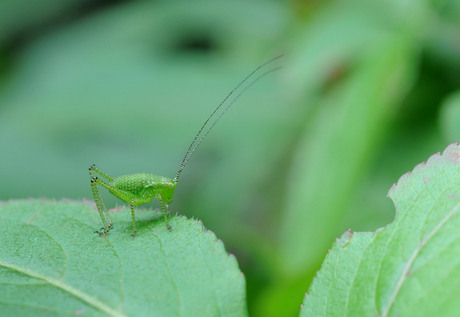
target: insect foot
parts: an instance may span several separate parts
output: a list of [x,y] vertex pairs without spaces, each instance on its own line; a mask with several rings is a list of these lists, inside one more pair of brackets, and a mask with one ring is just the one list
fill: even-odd
[[104,236],[108,235],[108,232],[110,231],[106,230],[104,229],[106,228],[102,228],[99,230],[94,231],[94,233],[96,233],[100,236]]

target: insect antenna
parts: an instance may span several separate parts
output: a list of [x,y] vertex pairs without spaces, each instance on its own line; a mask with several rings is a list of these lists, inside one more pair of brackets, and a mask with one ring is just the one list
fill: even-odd
[[195,151],[221,118],[234,103],[238,100],[240,96],[258,81],[265,76],[275,71],[280,69],[282,67],[277,67],[267,71],[258,76],[240,91],[213,122],[209,128],[203,133],[204,129],[208,123],[222,106],[236,90],[248,80],[257,72],[263,67],[284,56],[285,55],[280,55],[262,64],[255,69],[247,76],[236,86],[229,93],[214,110],[201,127],[188,148],[177,173],[174,179],[177,183],[180,175]]

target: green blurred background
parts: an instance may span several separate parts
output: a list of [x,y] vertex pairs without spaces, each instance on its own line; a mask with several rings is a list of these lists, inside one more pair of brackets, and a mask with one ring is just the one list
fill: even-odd
[[[395,208],[385,193],[399,177],[449,144],[460,140],[460,1],[383,0],[317,1],[218,1],[38,0],[34,2],[17,0],[0,2],[0,199],[36,197],[92,199],[87,169],[93,162],[111,176],[143,171],[173,178],[191,140],[209,113],[236,84],[258,65],[282,52],[286,56],[278,62],[284,69],[266,77],[249,90],[225,116],[198,150],[183,174],[170,209],[174,212],[199,219],[225,243],[228,251],[235,254],[246,277],[249,313],[253,316],[295,316],[310,282],[335,238],[350,227],[354,231],[374,230],[392,221]],[[123,203],[104,192],[107,206],[114,207]],[[148,205],[157,209],[157,201]]]

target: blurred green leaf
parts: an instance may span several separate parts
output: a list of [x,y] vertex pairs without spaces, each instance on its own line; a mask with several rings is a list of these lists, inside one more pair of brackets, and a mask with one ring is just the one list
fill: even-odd
[[[405,37],[397,37],[381,43],[382,45],[355,67],[347,80],[329,94],[319,106],[318,112],[311,128],[307,130],[296,154],[292,169],[287,200],[287,213],[283,228],[282,253],[283,265],[287,274],[292,275],[302,271],[307,267],[315,266],[319,254],[323,253],[332,237],[335,236],[342,214],[349,203],[358,182],[362,179],[365,168],[382,139],[383,134],[398,104],[406,94],[413,81],[414,75],[414,52],[411,42]],[[307,245],[309,252],[304,252]]]
[[345,232],[327,256],[304,301],[301,316],[404,316],[458,316],[460,312],[460,303],[455,300],[459,295],[460,271],[458,267],[460,255],[458,228],[460,224],[459,208],[460,172],[460,145],[454,144],[446,149],[442,155],[438,153],[405,175],[390,189],[389,196],[397,207],[394,222],[375,232],[355,233]]
[[457,91],[446,98],[442,105],[440,119],[440,123],[443,134],[446,140],[453,141],[460,140],[460,91]]
[[115,227],[105,239],[92,232],[100,226],[99,216],[92,206],[83,203],[66,201],[29,200],[25,201],[12,201],[0,204],[0,308],[3,316],[59,316],[66,315],[99,316],[246,316],[245,282],[234,257],[227,254],[221,241],[216,239],[215,234],[205,230],[200,222],[176,216],[171,219],[172,232],[168,232],[160,215],[149,210],[138,210],[137,214],[139,221],[138,235],[134,240],[130,236],[131,224],[129,210],[123,209],[112,213]]
[[51,21],[59,21],[62,17],[68,15],[69,18],[73,9],[90,1],[86,0],[38,0],[34,1],[34,9],[31,10],[29,1],[25,0],[7,0],[3,1],[0,1],[0,48],[5,40],[11,40],[11,36],[27,31],[33,33],[36,27],[45,25]]

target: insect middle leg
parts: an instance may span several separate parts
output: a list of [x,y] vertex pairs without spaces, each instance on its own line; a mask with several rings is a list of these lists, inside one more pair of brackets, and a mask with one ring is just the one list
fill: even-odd
[[168,205],[164,203],[160,194],[159,194],[157,198],[159,201],[161,205],[162,210],[165,221],[166,226],[169,232],[170,231],[172,230],[170,225],[169,224],[167,217]]
[[[147,195],[148,196],[142,196],[135,198],[132,199],[130,205],[131,212],[133,225],[133,232],[130,236],[134,238],[136,236],[137,230],[136,222],[135,217],[135,211],[134,206],[139,205],[150,202],[152,198],[151,197]],[[167,206],[160,197],[162,196],[158,194],[156,198],[160,201],[161,206],[165,221],[166,226],[169,231],[171,231],[171,228],[168,221],[167,216]]]
[[133,227],[133,233],[131,235],[132,238],[134,238],[136,234],[137,230],[136,222],[135,217],[135,212],[134,208],[135,200],[133,199],[130,204],[131,213],[132,217]]
[[[147,195],[146,195],[138,197],[132,199],[130,205],[131,212],[133,225],[133,232],[130,237],[135,237],[137,231],[134,206],[139,205],[150,202],[152,200],[151,196]],[[171,228],[168,221],[167,216],[167,207],[161,198],[161,195],[158,194],[156,198],[160,201],[167,229],[171,232]]]

